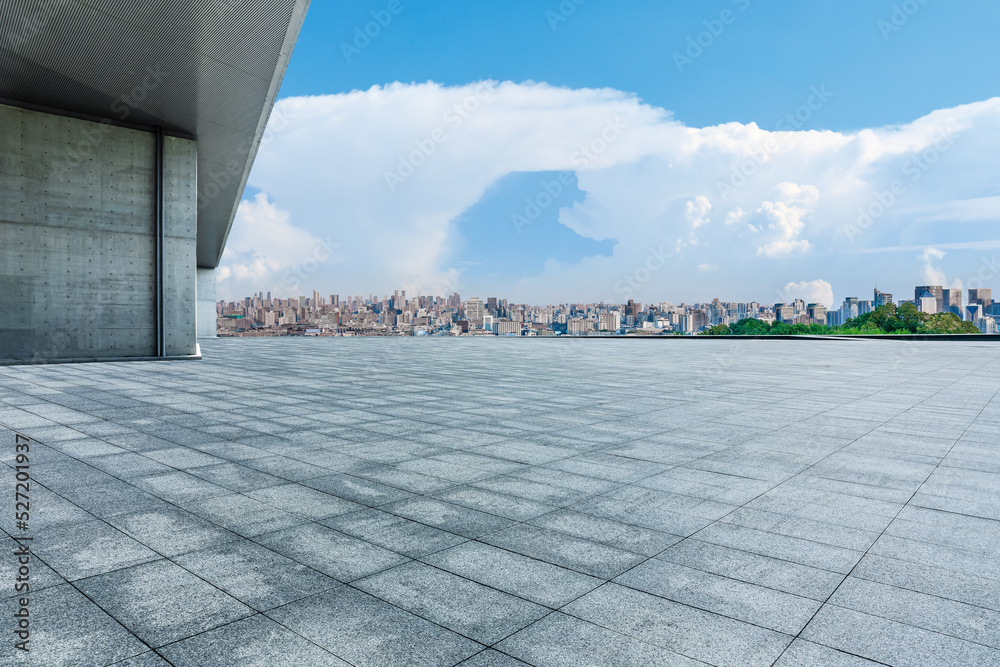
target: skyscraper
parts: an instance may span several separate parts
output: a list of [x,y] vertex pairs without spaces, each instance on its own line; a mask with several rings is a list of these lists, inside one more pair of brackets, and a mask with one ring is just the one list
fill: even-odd
[[943,290],[943,308],[942,312],[950,312],[957,315],[961,318],[963,313],[962,302],[962,290],[953,288]]
[[841,308],[841,322],[845,322],[849,319],[858,317],[859,313],[859,297],[846,297]]
[[791,322],[794,318],[795,315],[794,306],[786,303],[775,303],[774,307],[775,319],[780,322]]
[[979,304],[983,306],[984,310],[992,304],[993,302],[990,288],[970,288],[968,291],[968,305]]
[[917,294],[916,303],[918,310],[923,313],[932,314],[940,312],[937,305],[937,301],[935,295],[929,291],[926,290]]
[[874,305],[876,308],[880,306],[887,305],[892,303],[892,294],[879,291],[876,286],[874,290]]
[[934,285],[932,286],[916,286],[914,293],[914,301],[919,306],[921,297],[925,291],[935,298],[935,312],[944,312],[944,298],[943,294],[944,290],[942,286],[938,285]]
[[816,303],[811,303],[807,305],[807,312],[809,319],[818,324],[827,324],[827,310],[824,304]]
[[481,299],[477,297],[471,297],[466,304],[466,319],[472,322],[476,320],[483,320],[484,316],[484,305]]

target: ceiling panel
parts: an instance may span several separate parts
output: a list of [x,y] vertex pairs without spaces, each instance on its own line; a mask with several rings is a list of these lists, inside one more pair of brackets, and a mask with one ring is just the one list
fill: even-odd
[[200,197],[198,212],[198,264],[203,267],[217,266],[256,150],[310,0],[201,0],[197,2],[150,0],[0,0],[0,98],[13,102],[141,126],[161,126],[167,131],[196,138],[199,143],[199,194],[203,194],[216,165],[234,162],[242,166],[215,198]]

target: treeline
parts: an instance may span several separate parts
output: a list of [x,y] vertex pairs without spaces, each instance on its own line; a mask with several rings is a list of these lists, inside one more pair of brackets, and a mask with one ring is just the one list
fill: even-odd
[[781,322],[769,323],[753,318],[745,319],[731,325],[716,325],[699,334],[713,336],[738,335],[847,335],[936,334],[956,334],[981,333],[972,322],[964,322],[954,313],[927,314],[919,311],[914,304],[906,303],[897,308],[894,304],[883,305],[870,312],[848,320],[841,326],[834,327],[818,324],[789,324]]

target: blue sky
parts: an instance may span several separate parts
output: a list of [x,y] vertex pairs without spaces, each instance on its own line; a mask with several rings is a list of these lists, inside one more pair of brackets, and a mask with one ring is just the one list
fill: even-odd
[[[873,280],[903,296],[911,285],[929,278],[969,281],[992,247],[998,180],[986,172],[984,137],[995,120],[993,108],[974,107],[994,97],[999,58],[1000,2],[911,0],[637,2],[514,0],[492,2],[359,0],[350,2],[313,2],[285,78],[276,112],[300,110],[273,129],[274,141],[263,146],[234,229],[228,289],[245,290],[255,280],[289,288],[287,265],[309,265],[308,276],[295,269],[297,287],[342,292],[385,292],[401,281],[426,292],[450,287],[529,300],[598,300],[625,296],[615,285],[644,263],[649,251],[670,245],[671,260],[634,294],[647,300],[754,299],[769,302],[788,282],[813,291],[831,283],[836,298],[869,292]],[[573,171],[572,186],[528,228],[518,230],[510,222],[541,182],[574,164],[552,156],[589,143],[611,109],[637,121],[607,153]],[[340,245],[339,254],[313,262],[307,253],[255,247],[251,232],[265,240],[283,225],[306,233],[278,235]],[[768,164],[732,201],[720,187],[731,167],[716,160],[723,144],[736,165],[753,151],[769,153]],[[382,189],[387,174],[437,128],[446,133],[439,152],[397,189]],[[843,231],[846,218],[853,219],[897,180],[905,191],[860,234]],[[445,114],[484,81],[512,82],[497,95],[481,96],[469,121],[452,126]],[[681,167],[683,136],[669,128],[698,129],[701,158]],[[358,269],[363,248],[378,248],[381,259],[406,266],[404,271]],[[530,159],[504,153],[530,134],[527,146],[552,145]],[[340,199],[346,220],[337,218],[338,201],[317,201],[313,192],[340,193],[338,180],[352,183]],[[417,233],[428,262],[416,261],[416,244],[388,238]],[[768,137],[746,130],[755,126],[780,139],[781,149],[761,149]],[[606,276],[589,287],[570,273]],[[370,185],[369,206],[349,200]],[[870,131],[879,137],[878,155],[868,155]],[[923,150],[934,164],[912,164]],[[953,138],[932,147],[934,132]],[[350,167],[329,165],[339,155]],[[285,182],[298,167],[303,175]]]
[[[281,96],[341,93],[396,81],[460,85],[484,79],[541,81],[570,88],[609,87],[635,93],[645,101],[670,110],[687,125],[700,126],[737,121],[769,128],[791,108],[798,106],[811,85],[826,84],[836,98],[805,124],[805,128],[847,130],[908,122],[931,111],[994,97],[1000,62],[996,31],[1000,28],[1000,3],[984,0],[927,0],[885,39],[879,21],[891,22],[894,6],[905,4],[896,0],[699,0],[695,2],[586,0],[563,18],[558,0],[401,0],[402,11],[348,64],[337,45],[354,41],[356,28],[372,20],[371,12],[385,11],[388,0],[315,1],[312,5],[282,87]],[[694,62],[679,71],[672,56],[726,9],[734,18]],[[564,20],[550,21],[550,11]]]

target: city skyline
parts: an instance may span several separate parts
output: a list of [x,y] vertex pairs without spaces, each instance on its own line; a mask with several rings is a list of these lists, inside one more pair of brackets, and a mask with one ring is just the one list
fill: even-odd
[[644,303],[629,299],[626,303],[582,302],[537,305],[517,303],[499,296],[462,298],[458,291],[447,296],[410,294],[398,289],[390,295],[322,295],[317,291],[292,297],[262,291],[235,301],[220,300],[216,304],[217,328],[220,335],[475,335],[479,334],[531,336],[543,335],[698,334],[748,321],[764,322],[769,326],[802,325],[823,327],[798,333],[827,333],[838,327],[858,328],[869,314],[876,315],[889,307],[891,316],[916,317],[922,322],[931,322],[924,331],[930,333],[997,333],[1000,304],[993,301],[991,288],[969,288],[967,301],[961,290],[934,285],[914,285],[912,298],[893,299],[893,294],[873,288],[871,300],[848,296],[838,309],[796,298],[773,303],[726,301],[714,297],[711,302],[673,303],[666,301]]
[[[996,274],[1000,207],[991,156],[997,149],[1000,101],[983,82],[991,66],[985,29],[934,3],[916,3],[914,13],[896,16],[893,2],[855,3],[849,12],[832,3],[753,3],[740,0],[713,6],[639,2],[611,8],[584,2],[564,16],[558,2],[517,3],[507,10],[436,7],[415,11],[405,2],[388,15],[385,2],[362,2],[348,11],[315,10],[298,46],[245,190],[219,274],[219,296],[234,298],[263,287],[385,292],[399,286],[426,292],[501,292],[523,302],[633,298],[703,300],[725,291],[742,300],[758,299],[795,283],[807,295],[833,285],[832,302],[867,291],[871,284],[899,293],[913,281],[964,287],[982,270]],[[582,46],[616,34],[624,29],[631,39],[610,53]],[[924,45],[943,35],[962,35],[933,58]],[[481,48],[501,34],[516,35],[517,47]],[[923,84],[928,72],[948,72],[932,88]],[[302,271],[309,280],[286,281]]]

